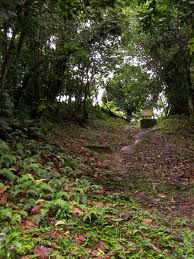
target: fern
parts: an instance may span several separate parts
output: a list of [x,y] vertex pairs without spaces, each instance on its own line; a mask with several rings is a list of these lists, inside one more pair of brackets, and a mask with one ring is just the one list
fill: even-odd
[[28,169],[33,170],[31,171],[38,172],[40,170],[40,166],[42,166],[38,163],[32,163],[28,165]]
[[38,191],[38,193],[40,197],[44,196],[46,190],[47,193],[48,191],[52,193],[53,191],[53,190],[49,184],[42,182],[39,181],[41,180],[36,180],[36,187]]
[[14,181],[16,177],[12,170],[13,169],[4,168],[2,169],[0,169],[0,174],[2,175],[11,181]]
[[5,219],[11,219],[12,217],[12,211],[13,213],[12,209],[8,208],[3,208],[5,209],[1,209],[0,212],[0,219],[4,220]]
[[56,198],[66,198],[64,199],[69,200],[71,196],[72,195],[68,193],[63,191],[60,191],[56,193]]
[[61,208],[68,208],[70,204],[68,204],[70,203],[66,201],[61,199],[57,199],[53,201],[49,204],[52,206],[55,205],[53,206],[57,206]]
[[17,182],[21,184],[23,184],[27,182],[28,184],[30,181],[30,185],[32,181],[35,181],[33,176],[30,174],[26,174],[22,176],[23,177],[18,178]]
[[34,197],[38,197],[40,198],[44,196],[48,191],[51,192],[53,192],[53,190],[50,185],[44,182],[44,179],[36,180],[34,178],[31,174],[25,174],[17,180],[18,184],[15,188],[14,193],[13,191],[14,195],[15,195],[19,194],[23,189],[27,190],[28,195]]
[[53,216],[54,215],[55,215],[57,219],[62,219],[69,218],[70,214],[70,210],[69,209],[70,203],[61,199],[55,199],[57,200],[50,201],[45,203],[45,208],[49,211],[47,212]]
[[23,147],[22,143],[18,143],[16,144],[17,152],[18,153],[20,157],[24,158],[25,157],[24,146]]
[[104,208],[102,208],[94,206],[95,207],[89,208],[87,209],[83,216],[83,220],[84,222],[88,221],[93,222],[91,221],[95,221],[99,218],[102,217],[105,212],[106,212]]
[[3,153],[7,152],[10,152],[10,149],[7,143],[0,139],[0,152],[2,153],[5,152]]
[[13,114],[14,104],[12,99],[7,91],[3,91],[0,96],[0,114],[6,117],[6,116],[9,117]]
[[5,166],[5,167],[9,168],[13,163],[16,163],[16,156],[15,156],[11,154],[5,154],[1,156],[1,161]]
[[0,182],[0,189],[3,189],[5,192],[9,187]]

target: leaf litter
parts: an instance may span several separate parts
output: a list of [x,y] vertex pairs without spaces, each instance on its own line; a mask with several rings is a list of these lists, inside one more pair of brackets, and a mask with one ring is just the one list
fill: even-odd
[[[51,134],[46,141],[53,139],[50,143],[50,152],[44,148],[45,142],[39,143],[39,148],[35,157],[26,155],[26,160],[16,167],[11,165],[17,173],[17,182],[6,182],[8,190],[0,186],[1,196],[6,192],[6,203],[1,203],[1,228],[6,233],[7,243],[1,247],[4,254],[9,253],[12,259],[16,256],[27,257],[47,258],[51,255],[60,258],[143,258],[147,257],[158,258],[176,258],[186,254],[187,257],[191,256],[191,221],[193,210],[192,181],[193,159],[192,154],[193,142],[185,136],[183,141],[177,131],[173,136],[167,132],[168,125],[163,129],[144,131],[132,129],[122,122],[115,127],[98,125],[92,125],[86,128],[66,126],[57,130],[57,136]],[[90,145],[100,147],[107,147],[113,152],[96,152],[96,150],[84,148]],[[25,144],[29,150],[34,148],[32,143]],[[26,172],[26,163],[31,163],[27,175]],[[11,246],[15,249],[10,252]]]

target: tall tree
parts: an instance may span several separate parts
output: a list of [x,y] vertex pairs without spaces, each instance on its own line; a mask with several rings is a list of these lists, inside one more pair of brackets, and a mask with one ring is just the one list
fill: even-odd
[[166,85],[165,91],[167,96],[171,114],[194,114],[194,88],[191,76],[191,72],[193,65],[193,49],[189,47],[193,38],[193,20],[192,9],[194,5],[194,1],[176,1],[178,0],[168,1],[153,0],[151,1],[140,1],[144,3],[140,10],[141,25],[147,36],[147,50],[157,70],[157,72]]

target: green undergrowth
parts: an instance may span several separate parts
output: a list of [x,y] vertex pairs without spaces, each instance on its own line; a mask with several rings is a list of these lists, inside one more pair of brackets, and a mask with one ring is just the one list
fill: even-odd
[[[40,251],[50,258],[168,258],[192,258],[193,254],[192,245],[192,232],[178,221],[173,224],[165,221],[159,214],[144,210],[132,197],[128,200],[117,197],[114,193],[106,195],[103,191],[103,186],[95,183],[89,176],[89,164],[83,163],[81,158],[74,155],[66,148],[61,145],[52,144],[53,134],[46,135],[46,129],[37,129],[38,135],[34,128],[33,138],[20,136],[24,131],[17,132],[17,138],[12,136],[5,141],[0,140],[0,230],[0,258],[19,258],[23,256],[37,259]],[[117,124],[113,122],[113,127]],[[40,138],[36,137],[40,134]]]
[[90,123],[92,127],[103,128],[110,128],[110,130],[129,125],[129,122],[124,119],[125,118],[117,117],[112,117],[103,112],[99,110],[99,113],[97,112],[90,114],[90,119],[89,123]]
[[194,125],[194,121],[193,117],[189,117],[181,115],[177,116],[172,116],[166,119],[160,120],[157,127],[159,130],[167,135],[173,135],[178,136],[182,138],[185,138],[192,137],[193,140]]

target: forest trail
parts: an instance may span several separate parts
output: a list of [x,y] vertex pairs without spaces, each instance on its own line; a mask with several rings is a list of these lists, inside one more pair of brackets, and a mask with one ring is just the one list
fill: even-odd
[[[36,255],[40,258],[49,258],[50,254],[54,258],[164,258],[190,258],[193,254],[192,250],[193,230],[192,220],[194,209],[194,197],[192,192],[193,176],[194,125],[178,122],[158,128],[143,130],[131,128],[129,124],[121,119],[109,117],[103,120],[95,119],[82,127],[70,122],[51,125],[47,134],[31,135],[17,145],[13,142],[8,144],[2,141],[0,146],[6,151],[1,160],[6,167],[1,169],[0,194],[0,225],[1,231],[0,258],[31,258]],[[5,257],[11,252],[12,257]]]
[[120,151],[127,154],[133,153],[135,150],[136,145],[142,140],[145,133],[146,133],[145,129],[144,131],[142,130],[133,136],[134,142],[131,144],[127,146],[124,146]]
[[192,219],[194,215],[194,197],[192,193],[193,177],[193,143],[190,138],[180,138],[180,136],[174,136],[162,133],[158,130],[152,129],[147,130],[133,129],[128,126],[112,129],[107,128],[99,129],[80,129],[79,136],[74,147],[71,145],[76,153],[84,159],[87,157],[87,162],[90,163],[90,175],[95,181],[103,186],[104,195],[114,192],[118,197],[123,197],[127,199],[137,199],[145,210],[156,210],[165,215],[165,217],[170,218],[178,216],[187,218],[189,222],[189,226],[192,227]]

